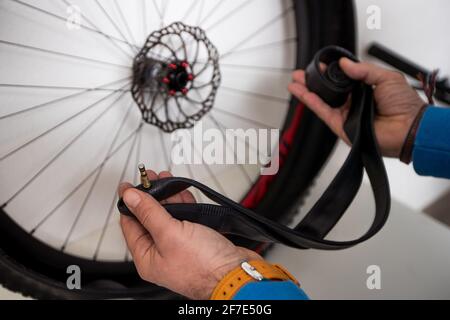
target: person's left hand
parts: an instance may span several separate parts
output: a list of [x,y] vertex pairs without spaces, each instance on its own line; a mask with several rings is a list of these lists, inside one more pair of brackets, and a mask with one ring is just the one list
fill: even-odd
[[[135,215],[137,219],[121,215],[121,226],[129,249],[133,257],[139,275],[145,280],[164,287],[192,299],[208,299],[220,280],[243,261],[257,260],[262,259],[257,253],[235,245],[219,233],[205,226],[175,219],[151,196],[135,189],[130,184],[124,183],[119,186],[119,196],[123,198],[127,206]],[[189,191],[185,191],[165,201],[165,203],[192,203],[196,201]],[[172,176],[169,172],[163,172],[158,176],[154,171],[147,171],[150,180]]]

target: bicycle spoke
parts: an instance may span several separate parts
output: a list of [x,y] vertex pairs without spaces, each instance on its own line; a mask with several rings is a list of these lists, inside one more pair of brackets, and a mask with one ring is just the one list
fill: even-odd
[[291,68],[274,67],[266,66],[245,65],[230,64],[224,63],[220,62],[221,67],[233,68],[238,69],[251,69],[265,71],[272,72],[287,73],[291,73],[295,70]]
[[238,93],[240,94],[249,96],[264,100],[268,100],[276,102],[281,104],[285,104],[289,102],[291,100],[290,99],[278,97],[276,96],[258,93],[253,92],[224,86],[221,86],[221,89],[232,92]]
[[192,12],[195,7],[196,5],[197,7],[198,1],[198,0],[194,1],[192,3],[185,12],[180,20],[181,21],[185,21],[190,13]]
[[[248,141],[244,140],[243,140],[239,137],[238,136],[239,140],[240,140],[244,142],[249,149],[254,149],[252,150],[259,154],[259,152],[255,146],[249,144]],[[216,120],[215,119],[216,126],[223,131],[227,130],[226,129],[224,125],[220,122]],[[211,114],[208,114],[207,116],[216,118]],[[214,112],[214,109],[213,110]]]
[[[82,6],[73,0],[59,0],[62,7],[46,5],[37,1],[9,0],[16,3],[8,6],[14,16],[10,22],[18,27],[21,20],[28,28],[14,33],[28,37],[23,38],[12,36],[0,41],[6,57],[13,57],[15,63],[27,62],[32,59],[56,65],[64,71],[79,66],[88,73],[84,82],[54,81],[53,77],[40,79],[4,77],[0,84],[0,92],[17,102],[3,111],[0,120],[9,119],[27,126],[34,121],[38,126],[27,134],[22,134],[5,145],[0,156],[0,165],[7,166],[17,160],[28,168],[29,175],[7,191],[0,207],[7,207],[8,214],[20,216],[19,223],[33,235],[68,255],[79,254],[96,264],[112,259],[119,264],[130,261],[131,254],[121,244],[116,248],[110,247],[117,238],[115,206],[120,197],[102,184],[105,179],[128,180],[135,185],[139,184],[139,174],[128,171],[133,162],[144,162],[146,158],[157,167],[208,182],[219,192],[239,196],[222,177],[235,173],[243,186],[239,192],[254,184],[260,163],[255,166],[242,162],[222,168],[204,163],[198,166],[190,161],[176,165],[172,152],[189,148],[180,137],[173,141],[162,131],[175,129],[184,122],[189,128],[196,112],[205,111],[203,119],[208,125],[225,135],[228,125],[246,128],[277,128],[278,124],[278,114],[270,116],[269,106],[280,111],[280,117],[289,110],[277,104],[289,105],[288,95],[274,90],[264,91],[262,87],[234,85],[230,82],[220,86],[224,101],[241,99],[250,105],[248,110],[232,108],[211,98],[217,91],[217,73],[207,45],[207,56],[196,32],[177,34],[175,29],[160,39],[161,45],[153,48],[145,57],[164,64],[187,61],[191,67],[185,70],[195,77],[182,86],[189,91],[183,96],[176,90],[169,95],[172,85],[160,83],[159,87],[146,86],[133,98],[144,103],[140,108],[144,116],[149,112],[172,121],[159,130],[156,126],[134,118],[133,104],[137,102],[126,97],[131,90],[130,81],[134,79],[134,54],[153,44],[149,36],[177,17],[211,33],[211,46],[231,26],[245,30],[234,37],[218,40],[221,52],[213,55],[220,58],[220,70],[230,76],[256,77],[265,83],[274,75],[276,81],[288,81],[291,63],[282,60],[286,52],[293,50],[297,39],[291,31],[279,22],[291,8],[292,0],[279,0],[257,18],[251,17],[258,4],[255,0],[224,1],[191,0],[180,10],[178,3],[167,0],[139,0],[130,8],[118,1],[97,0],[83,3],[79,32],[66,32],[62,29],[68,21],[65,12],[65,4]],[[75,174],[65,177],[64,188],[58,192],[46,178],[70,156],[88,150],[96,150],[100,152]],[[238,159],[239,148],[245,148],[251,156],[260,155],[258,145],[249,138],[237,136],[226,140],[225,150]],[[38,197],[47,194],[47,190],[56,196],[47,201],[36,217],[20,202],[30,193]],[[36,163],[24,163],[22,157],[34,148],[47,143],[51,146],[49,154]],[[51,39],[45,40],[53,36],[77,37],[73,41],[91,38],[91,42],[78,43],[83,47],[51,45]],[[90,84],[100,73],[113,72],[110,78],[124,75],[122,79],[99,86]],[[13,96],[31,98],[31,94],[39,94],[38,100],[24,106]],[[112,134],[95,136],[95,132],[106,129],[108,119],[115,122],[109,128]],[[89,236],[94,236],[85,251],[78,252],[77,247]],[[203,155],[201,149],[191,141],[191,156]],[[45,122],[40,121],[42,116],[53,109],[60,110]],[[190,190],[199,201],[210,201],[197,190]],[[279,49],[279,53],[269,60],[257,58]],[[151,136],[155,138],[150,155],[145,149]],[[97,203],[97,196],[106,192],[106,203]],[[102,50],[110,54],[95,54],[96,41]],[[66,222],[61,230],[54,224],[61,220]],[[107,178],[111,166],[120,168]],[[91,222],[89,214],[101,213]],[[42,28],[35,28],[35,34],[29,30],[42,24]],[[34,218],[27,223],[28,214]],[[100,151],[95,146],[102,142]]]
[[[193,190],[195,197],[198,202],[202,201],[203,197],[203,194],[197,189],[193,189]],[[195,178],[190,164],[186,164],[185,166],[186,166],[188,173],[189,178],[193,180],[195,180]],[[183,148],[182,149],[183,151]]]
[[[211,114],[207,114],[210,119],[214,124],[222,133],[224,136],[226,140],[226,143],[230,149],[232,149],[234,153],[234,158],[238,159],[237,158],[237,154],[235,149],[226,138],[226,132],[223,125]],[[238,164],[240,165],[238,166],[240,170],[249,183],[250,187],[252,184],[252,180],[248,173],[242,164]]]
[[[247,0],[243,5],[239,5],[239,6],[233,9],[228,12],[217,21],[212,24],[211,26],[204,28],[205,33],[210,31],[219,25],[226,21],[234,15],[255,0]],[[223,0],[212,9],[216,10],[219,8],[221,3],[226,2]],[[190,41],[186,46],[186,47],[190,47],[194,41]],[[177,51],[181,48],[178,48],[178,49],[174,51]]]
[[[95,252],[93,256],[93,261],[97,260],[101,245],[102,245],[104,237],[108,228],[109,222],[116,206],[118,199],[117,193],[113,199],[110,206],[106,219],[103,225],[101,234],[97,244]],[[135,137],[128,154],[123,167],[119,180],[119,183],[123,181],[125,177],[126,171],[130,163],[131,155],[136,147],[138,143],[138,137],[142,131],[142,127],[141,127]]]
[[[197,19],[197,23],[196,23],[198,27],[200,24],[201,19],[202,21],[202,16],[204,9],[205,4],[205,0],[200,0],[200,4],[199,11]],[[221,2],[223,2],[222,0]]]
[[[221,123],[210,113],[208,113],[207,116],[222,133],[225,137],[226,137],[225,126]],[[244,176],[246,177],[250,185],[252,185],[252,181],[251,177],[250,177],[242,164],[239,164],[239,167]],[[226,138],[226,144],[227,142],[228,147],[234,151],[234,157],[237,158],[237,156],[235,148],[231,146],[228,140]],[[200,94],[198,90],[194,90],[200,98],[201,98]]]
[[176,98],[175,96],[175,100],[174,98],[178,111],[186,118],[188,118],[188,117],[182,108],[180,103],[177,96]]
[[[226,136],[225,126],[220,122],[210,113],[208,113],[207,116],[213,123],[222,133],[226,138]],[[239,164],[239,167],[244,176],[247,178],[248,182],[252,185],[252,180],[250,177],[242,164]],[[237,158],[237,156],[236,151],[234,147],[230,145],[229,141],[226,139],[226,143],[230,149],[232,149],[234,153],[234,157]],[[201,96],[198,90],[195,90],[195,91],[200,99],[201,97]]]
[[[135,163],[141,163],[140,159],[141,155],[142,143],[143,130],[140,130],[137,144],[136,153],[136,159]],[[133,179],[134,185],[138,185],[139,181],[140,173],[137,173]]]
[[129,92],[132,90],[128,89],[106,88],[95,88],[91,89],[86,87],[62,86],[41,85],[27,84],[10,84],[0,83],[0,87],[11,88],[27,88],[38,89],[71,90],[80,90],[101,91],[107,91],[112,92],[110,91],[119,92]]
[[125,36],[122,31],[118,26],[116,22],[114,21],[106,10],[103,6],[98,0],[94,0],[97,5],[103,13],[107,18],[116,31],[119,33],[125,43],[130,44],[132,49],[136,52],[137,52],[137,50],[136,45],[130,43]]
[[[219,192],[228,197],[228,195],[226,191],[224,189],[214,173],[212,172],[211,168],[207,165],[203,165],[203,166],[207,171],[209,176],[212,180],[216,186],[218,188]],[[191,140],[191,144],[193,148],[195,153],[199,156],[202,157],[202,155],[200,151],[196,148],[195,143],[194,144]]]
[[[80,13],[81,17],[94,29],[89,28],[85,26],[81,25],[81,27],[86,28],[91,31],[98,33],[105,37],[123,53],[129,57],[134,58],[122,48],[115,42],[120,42],[126,44],[130,49],[134,51],[139,48],[136,44],[132,44],[130,43],[125,39],[121,39],[111,35],[104,32],[90,19],[85,15],[82,13]],[[62,0],[66,5],[70,6],[73,4],[67,0]]]
[[160,19],[160,21],[159,25],[162,27],[164,25],[163,16],[162,11],[161,13],[160,9],[155,0],[152,0],[154,6]]
[[254,32],[238,43],[227,52],[225,54],[221,55],[221,58],[225,57],[233,53],[238,49],[241,47],[250,40],[259,34],[272,25],[285,17],[293,8],[293,6],[290,6],[281,13],[266,23]]
[[45,107],[52,104],[73,98],[90,92],[95,91],[102,87],[109,86],[128,79],[129,77],[108,83],[104,85],[84,90],[78,93],[70,94],[70,95],[59,98],[40,104],[19,111],[13,112],[3,116],[0,116],[0,120],[1,120],[13,117],[18,115]]
[[[53,164],[72,146],[91,128],[102,118],[115,106],[116,106],[118,101],[120,101],[124,94],[122,94],[112,103],[106,108],[104,112],[103,112],[92,121],[80,132],[66,145],[54,156],[52,157],[50,161],[45,164],[42,168],[29,179],[2,205],[6,207],[10,202],[11,202],[30,185],[34,181],[45,171]],[[128,112],[131,110],[131,106],[130,109]]]
[[[216,185],[220,192],[226,196],[228,196],[226,192],[217,178],[214,174],[211,169],[208,165],[203,165],[203,167],[205,167],[210,177],[213,181],[215,185]],[[196,148],[195,144],[191,139],[191,145],[193,148],[195,153],[202,158],[202,153]]]
[[231,55],[246,52],[264,49],[275,47],[285,44],[294,43],[296,43],[298,40],[297,36],[292,38],[290,38],[277,41],[265,44],[243,49],[232,51],[234,52],[229,52],[220,56],[221,60]]
[[113,91],[113,92],[104,97],[80,111],[59,123],[51,128],[47,130],[35,137],[18,147],[4,155],[0,158],[0,162],[4,160],[19,151],[50,133],[60,127],[84,113],[96,106],[110,97],[114,94],[118,92],[119,91]]
[[[102,165],[97,172],[89,189],[89,190],[84,199],[73,223],[72,224],[70,229],[62,246],[61,247],[61,251],[64,251],[82,215],[87,204],[91,197],[105,166],[106,165]],[[116,131],[116,133],[110,145],[105,157],[104,161],[112,151],[116,143],[125,124],[128,117],[128,113],[127,115],[122,121],[121,125]],[[137,132],[134,137],[134,141],[132,145],[133,145],[137,137]],[[142,122],[139,129],[140,131],[142,127]]]
[[214,111],[215,111],[241,120],[245,122],[253,124],[258,126],[261,128],[265,128],[276,129],[276,128],[272,126],[255,120],[250,118],[239,115],[235,113],[230,112],[216,107],[211,110]]
[[94,174],[112,158],[125,146],[130,139],[134,137],[134,135],[138,132],[139,128],[133,132],[115,149],[108,156],[105,161],[101,163],[93,170],[72,190],[68,194],[50,211],[43,217],[40,221],[30,232],[30,234],[34,234],[51,216],[81,188]]
[[[208,32],[215,28],[221,24],[225,22],[237,13],[250,4],[255,0],[247,0],[245,3],[240,5],[233,9],[228,12],[217,21],[208,27],[205,28],[205,31],[209,31]],[[220,1],[223,2],[223,1],[224,0]]]
[[147,15],[147,9],[146,0],[141,0],[142,5],[143,23],[143,31],[144,36],[146,36],[148,32]]
[[26,49],[40,51],[38,52],[43,52],[55,55],[67,57],[79,60],[82,60],[95,63],[114,66],[121,68],[131,69],[131,67],[129,66],[114,63],[95,59],[87,57],[80,56],[67,53],[55,51],[47,49],[20,43],[7,41],[5,40],[0,40],[0,43],[12,46],[14,46]]
[[[43,9],[24,2],[20,0],[9,0],[17,3],[32,9],[41,13],[55,18],[64,22],[66,22],[67,19],[63,17]],[[99,34],[107,38],[119,48],[123,50],[120,46],[118,46],[116,42],[113,41],[117,41],[122,42],[124,41],[113,36],[107,34],[99,30],[94,29],[84,25],[79,26],[85,30],[98,34]],[[131,55],[127,54],[129,57],[133,58]],[[62,0],[67,3],[66,0]]]
[[196,50],[194,54],[194,59],[192,63],[192,66],[195,66],[198,62],[198,60],[200,52],[200,42],[196,41],[197,45],[196,46]]
[[209,11],[208,12],[205,16],[198,24],[199,27],[205,23],[214,13],[217,12],[221,5],[225,3],[227,1],[221,0]]
[[159,130],[158,129],[159,136],[164,158],[167,166],[168,171],[171,171],[172,167],[172,162],[170,158],[169,160],[169,155],[168,153],[167,146],[164,141],[164,137],[161,131]]
[[162,14],[162,19],[164,25],[165,18],[167,13],[167,10],[169,6],[170,0],[164,0],[163,4],[162,7],[163,5]]
[[208,68],[210,65],[210,63],[205,63],[204,67],[198,72],[195,75],[194,73],[194,78],[199,78],[197,77],[204,73]]
[[132,32],[128,23],[118,2],[118,0],[114,0],[114,3],[117,10],[118,11],[122,21],[125,26],[125,27],[130,38],[132,43],[134,44],[138,43],[137,42]]

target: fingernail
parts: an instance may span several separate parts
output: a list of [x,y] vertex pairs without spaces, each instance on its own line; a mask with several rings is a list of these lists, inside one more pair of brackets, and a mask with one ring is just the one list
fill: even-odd
[[138,206],[141,200],[141,198],[139,194],[136,191],[132,190],[128,190],[124,195],[124,201],[126,205],[130,208],[134,208]]

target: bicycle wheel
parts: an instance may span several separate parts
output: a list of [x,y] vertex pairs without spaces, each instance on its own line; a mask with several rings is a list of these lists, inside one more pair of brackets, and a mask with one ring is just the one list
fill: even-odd
[[[115,188],[120,180],[136,181],[136,164],[143,161],[156,170],[170,170],[176,175],[197,179],[262,214],[281,222],[290,221],[295,208],[332,151],[336,138],[316,117],[288,95],[286,89],[292,69],[304,67],[320,47],[334,43],[354,51],[354,22],[352,0],[269,0],[262,8],[259,0],[234,1],[204,0],[127,1],[126,8],[123,1],[40,1],[2,0],[0,14],[0,91],[2,106],[0,116],[0,282],[8,288],[38,298],[118,298],[122,297],[175,298],[174,294],[140,280],[129,257],[117,221]],[[280,145],[281,167],[277,176],[259,176],[260,165],[207,166],[172,165],[170,154],[170,133],[183,128],[191,129],[200,123],[223,130],[227,128],[280,128],[282,132]],[[68,265],[78,265],[82,271],[82,289],[70,291],[66,286]],[[145,72],[151,64],[164,74],[165,92],[147,82],[156,80]],[[262,252],[266,245],[232,237],[236,243]],[[187,113],[183,103],[192,103]]]

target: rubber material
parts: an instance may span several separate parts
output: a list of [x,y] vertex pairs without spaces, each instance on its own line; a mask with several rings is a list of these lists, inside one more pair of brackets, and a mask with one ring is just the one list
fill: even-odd
[[[343,48],[335,46],[330,46],[325,48],[324,48],[317,53],[314,59],[306,69],[306,83],[310,91],[319,94],[324,101],[333,108],[341,107],[347,100],[350,93],[352,92],[356,82],[346,76],[340,68],[339,65],[339,59],[345,57],[357,62],[356,57],[349,51]],[[322,63],[328,66],[325,71],[321,71],[321,65]]]
[[[151,189],[146,189],[141,186],[136,187],[152,196],[159,202],[191,187],[195,188],[219,205],[199,204],[176,204],[166,205],[165,208],[176,218],[206,225],[224,234],[233,234],[253,240],[265,242],[281,243],[294,248],[308,248],[330,250],[346,249],[373,237],[384,225],[389,215],[390,207],[390,190],[387,175],[374,133],[373,122],[375,107],[372,88],[362,83],[352,84],[348,88],[353,88],[352,105],[344,128],[352,143],[352,147],[347,159],[331,184],[303,220],[293,229],[259,215],[204,185],[196,181],[184,178],[169,178],[153,181]],[[367,172],[374,193],[376,208],[375,217],[372,225],[367,232],[359,239],[343,242],[325,240],[326,236],[338,222],[353,201],[361,186],[364,170]],[[343,93],[341,83],[352,83],[343,79],[335,82],[329,80],[338,79],[332,75],[326,79],[316,76],[320,70],[317,61],[325,55],[333,57],[329,62],[335,62],[343,56],[350,55],[343,48],[329,47],[319,52],[313,63],[317,68],[308,69],[314,76],[309,78],[309,85],[314,81],[324,81],[324,83],[312,83],[319,96],[323,92],[335,100],[329,100],[334,103],[341,101]],[[121,198],[118,203],[118,209],[122,214],[133,216]],[[341,72],[335,68],[333,72]],[[353,60],[358,60],[350,54]]]

